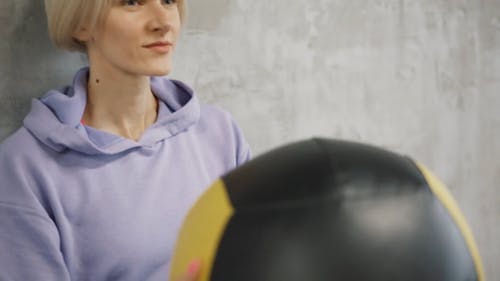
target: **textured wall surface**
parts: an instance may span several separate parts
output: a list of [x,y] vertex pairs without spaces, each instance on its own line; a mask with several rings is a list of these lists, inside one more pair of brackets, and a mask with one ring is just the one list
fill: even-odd
[[[244,130],[256,155],[283,143],[313,136],[323,136],[368,142],[410,155],[430,167],[451,189],[471,225],[483,256],[489,280],[500,281],[500,129],[500,1],[496,0],[350,0],[321,0],[313,1],[283,0],[261,1],[227,0],[192,0],[189,4],[189,19],[177,52],[173,77],[187,82],[196,89],[203,100],[219,105],[232,112]],[[74,71],[86,62],[84,56],[55,51],[47,39],[42,0],[7,0],[0,3],[0,140],[18,127],[29,108],[29,98],[41,95],[46,89],[70,82]]]

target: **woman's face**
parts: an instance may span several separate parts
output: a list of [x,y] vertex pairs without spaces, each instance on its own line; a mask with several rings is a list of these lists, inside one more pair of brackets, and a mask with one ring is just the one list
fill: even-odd
[[172,53],[178,39],[181,23],[176,0],[113,0],[109,13],[102,24],[98,27],[86,43],[91,65],[101,69],[120,70],[130,75],[162,76],[168,74],[171,68]]

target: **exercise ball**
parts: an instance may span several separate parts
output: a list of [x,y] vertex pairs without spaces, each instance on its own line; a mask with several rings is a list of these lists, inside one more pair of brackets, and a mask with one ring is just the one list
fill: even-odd
[[327,139],[312,139],[284,146],[262,155],[221,177],[201,196],[189,213],[179,234],[171,266],[171,281],[183,273],[191,260],[200,259],[203,265],[199,281],[369,281],[483,281],[484,277],[480,255],[471,232],[463,216],[447,190],[424,166],[407,157],[382,149],[359,143]]

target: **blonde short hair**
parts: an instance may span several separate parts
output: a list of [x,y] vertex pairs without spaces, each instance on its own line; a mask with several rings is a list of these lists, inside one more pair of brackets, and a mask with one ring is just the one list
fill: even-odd
[[[49,34],[51,39],[57,47],[71,51],[78,51],[86,53],[86,48],[85,44],[75,39],[73,35],[78,28],[86,24],[90,30],[93,30],[103,19],[107,14],[114,0],[45,0],[45,7],[48,25]],[[185,0],[177,0],[177,3],[182,24],[185,17]]]

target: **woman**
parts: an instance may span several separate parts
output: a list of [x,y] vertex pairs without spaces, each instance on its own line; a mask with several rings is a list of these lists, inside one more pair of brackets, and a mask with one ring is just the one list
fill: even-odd
[[[47,92],[42,98],[33,100],[31,110],[20,129],[4,141],[0,149],[0,280],[167,280],[169,263],[177,232],[187,211],[206,186],[219,176],[250,158],[249,148],[240,131],[228,114],[216,108],[200,104],[190,88],[181,82],[158,77],[170,73],[172,57],[184,17],[185,1],[139,0],[45,0],[50,34],[57,47],[81,51],[88,55],[89,66],[76,73],[72,86]],[[194,280],[200,265],[195,261],[181,280]]]

